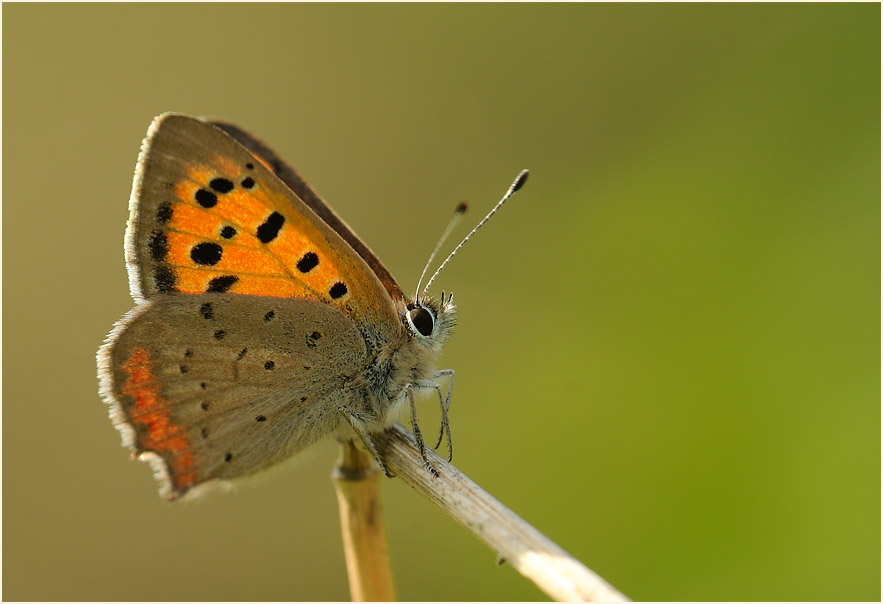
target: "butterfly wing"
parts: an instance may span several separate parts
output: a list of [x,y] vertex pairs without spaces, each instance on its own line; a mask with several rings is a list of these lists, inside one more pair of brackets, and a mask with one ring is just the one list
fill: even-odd
[[223,130],[251,152],[262,159],[283,182],[302,200],[349,244],[369,266],[384,286],[393,300],[404,299],[404,294],[392,275],[370,249],[321,197],[302,179],[298,173],[261,141],[246,131],[233,124],[213,120],[212,124]]
[[284,460],[335,428],[339,405],[350,405],[358,395],[352,387],[353,370],[365,364],[366,344],[353,323],[331,305],[311,300],[205,294],[201,295],[161,295],[135,308],[119,327],[112,344],[106,351],[108,396],[114,401],[112,415],[128,446],[152,462],[166,494],[175,499],[197,485],[213,479],[231,479],[250,474]]
[[[166,493],[173,498],[206,481],[247,475],[282,460],[334,428],[338,406],[358,404],[359,395],[351,384],[370,359],[374,346],[397,336],[401,327],[392,297],[374,271],[340,234],[275,175],[265,155],[253,154],[216,126],[185,116],[165,113],[154,120],[142,147],[131,198],[126,251],[132,293],[139,305],[119,323],[98,355],[102,392],[125,442],[138,454],[154,462]],[[316,195],[313,206],[324,206]]]
[[186,115],[166,114],[155,119],[145,139],[134,184],[127,235],[127,255],[133,296],[148,298],[158,293],[197,293],[214,292],[320,300],[341,309],[359,323],[381,329],[396,328],[398,321],[392,299],[367,263],[351,247],[261,161],[219,128]]

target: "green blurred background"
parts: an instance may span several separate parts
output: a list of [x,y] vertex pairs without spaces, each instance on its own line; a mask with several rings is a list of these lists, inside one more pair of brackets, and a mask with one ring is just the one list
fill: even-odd
[[[880,8],[879,4],[602,5],[41,5],[5,4],[3,9],[3,345],[3,597],[8,600],[348,600],[334,489],[328,479],[338,448],[327,441],[290,469],[189,505],[161,502],[148,465],[129,460],[98,396],[94,354],[113,323],[131,307],[122,252],[129,191],[140,142],[153,115],[170,110],[233,120],[258,135],[295,166],[348,221],[409,291],[456,202],[469,199],[475,222],[523,167],[532,169],[530,182],[445,271],[436,286],[457,293],[462,320],[440,363],[458,371],[452,414],[457,467],[634,600],[880,600]],[[388,480],[382,490],[399,598],[413,600],[532,600],[546,596],[400,481]],[[438,417],[432,403],[421,407],[428,432]]]

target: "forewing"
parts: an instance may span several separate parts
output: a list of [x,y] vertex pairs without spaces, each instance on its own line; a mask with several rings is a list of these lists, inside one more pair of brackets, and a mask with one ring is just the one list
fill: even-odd
[[236,125],[220,121],[213,121],[212,124],[223,130],[264,162],[273,172],[279,178],[330,227],[346,241],[370,267],[394,300],[403,299],[404,294],[392,275],[372,251],[355,233],[349,226],[316,192],[299,174],[262,141]]
[[148,298],[165,293],[199,294],[209,292],[316,300],[335,306],[381,337],[388,337],[399,327],[391,297],[366,261],[271,171],[263,161],[217,127],[195,118],[167,113],[154,120],[143,145],[134,184],[127,235],[127,258],[133,295],[137,298]]

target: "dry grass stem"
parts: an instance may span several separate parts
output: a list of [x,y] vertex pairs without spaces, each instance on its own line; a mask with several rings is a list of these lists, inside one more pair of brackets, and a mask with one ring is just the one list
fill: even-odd
[[413,435],[398,423],[384,434],[375,436],[375,442],[391,472],[431,501],[474,534],[521,574],[531,580],[550,597],[560,601],[629,601],[626,597],[600,577],[518,516],[433,451],[427,451],[429,460],[439,473],[436,477],[426,470],[418,452]]
[[342,452],[332,476],[338,498],[344,547],[352,601],[393,601],[395,596],[382,511],[379,496],[379,469],[373,458],[356,448],[351,441],[342,444]]

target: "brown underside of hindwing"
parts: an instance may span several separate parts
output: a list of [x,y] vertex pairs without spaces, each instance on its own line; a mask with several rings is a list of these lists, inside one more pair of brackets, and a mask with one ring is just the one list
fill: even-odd
[[362,396],[355,385],[367,359],[364,342],[350,319],[332,306],[305,300],[279,300],[211,294],[188,296],[168,293],[142,305],[121,322],[117,339],[105,353],[107,366],[102,368],[108,392],[116,403],[116,421],[128,435],[136,454],[149,452],[161,458],[170,496],[180,496],[192,487],[212,479],[230,479],[251,474],[283,460],[335,429],[340,418],[338,406],[358,406]]

